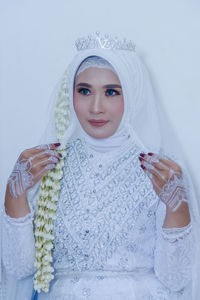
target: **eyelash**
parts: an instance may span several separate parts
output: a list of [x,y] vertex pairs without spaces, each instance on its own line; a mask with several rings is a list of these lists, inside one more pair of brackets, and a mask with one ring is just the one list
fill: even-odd
[[[106,92],[111,91],[113,91],[117,94],[113,95],[109,95],[107,96],[112,96],[119,95],[121,94],[117,91],[113,89],[107,89]],[[89,91],[89,89],[85,88],[80,88],[79,90],[78,88],[78,93],[82,94],[84,96],[89,96],[85,94],[80,93],[82,92],[80,91],[87,90]]]

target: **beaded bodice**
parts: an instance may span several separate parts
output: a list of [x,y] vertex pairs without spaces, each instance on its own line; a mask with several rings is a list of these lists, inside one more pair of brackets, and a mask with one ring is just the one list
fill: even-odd
[[155,244],[155,213],[158,203],[158,198],[149,179],[144,173],[140,166],[138,158],[141,150],[133,141],[130,141],[115,154],[115,158],[110,154],[97,154],[87,147],[84,141],[80,139],[76,139],[67,146],[67,156],[65,160],[64,173],[61,183],[61,188],[57,213],[54,229],[55,233],[54,249],[53,253],[54,259],[54,265],[56,269],[63,268],[79,271],[88,270],[131,270],[135,267],[149,267],[153,266],[153,255]]
[[[169,300],[190,299],[191,293],[190,289],[194,242],[191,223],[181,228],[162,228],[166,212],[165,204],[160,201],[152,186],[151,182],[140,167],[138,156],[142,149],[130,138],[114,150],[98,153],[82,140],[76,139],[68,144],[64,168],[64,175],[61,181],[61,187],[58,204],[57,214],[54,226],[54,236],[53,263],[55,270],[55,277],[52,281],[49,293],[41,293],[38,300],[54,300],[67,299],[80,300],[84,299],[91,300],[108,299],[153,300],[164,299]],[[35,246],[33,227],[35,204],[39,190],[39,185],[28,194],[31,212],[22,218],[15,219],[4,214],[3,223],[3,262],[7,272],[27,282],[27,277],[34,274]],[[31,290],[29,285],[25,288],[19,289],[19,295],[16,299],[30,299]]]

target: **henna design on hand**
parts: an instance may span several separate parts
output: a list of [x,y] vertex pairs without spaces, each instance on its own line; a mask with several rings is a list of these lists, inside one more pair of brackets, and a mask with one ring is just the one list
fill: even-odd
[[163,157],[157,154],[146,155],[142,154],[140,160],[144,170],[152,182],[154,188],[160,199],[175,212],[180,206],[184,202],[188,202],[181,168],[172,160],[163,156]]
[[[15,165],[11,174],[8,179],[8,184],[10,193],[14,198],[18,198],[19,197],[28,189],[32,187],[35,183],[34,179],[40,175],[45,170],[49,170],[55,168],[55,166],[60,160],[59,154],[54,151],[55,150],[49,150],[51,149],[51,145],[46,144],[48,145],[40,145],[34,148],[37,149],[44,149],[45,151],[40,152],[32,156],[27,159],[20,156],[15,164]],[[50,154],[51,156],[46,159],[43,160],[33,164],[33,160],[37,157],[38,157],[44,154]],[[32,171],[32,169],[39,165],[41,165],[42,162],[43,164],[48,163],[45,167],[34,175]]]

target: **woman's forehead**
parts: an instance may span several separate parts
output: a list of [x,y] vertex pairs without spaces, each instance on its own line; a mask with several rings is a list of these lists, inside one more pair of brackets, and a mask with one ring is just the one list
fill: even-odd
[[91,67],[101,68],[111,70],[115,73],[117,73],[116,72],[113,66],[105,59],[99,56],[89,56],[80,63],[77,69],[75,77],[76,77],[82,72],[87,69]]
[[120,82],[119,78],[116,73],[109,69],[96,67],[88,67],[88,68],[81,72],[75,79],[75,83],[83,82],[87,81],[101,83],[110,83],[108,84],[118,83],[120,86]]

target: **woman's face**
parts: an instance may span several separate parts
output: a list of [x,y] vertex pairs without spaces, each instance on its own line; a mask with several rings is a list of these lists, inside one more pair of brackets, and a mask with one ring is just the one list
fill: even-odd
[[124,103],[121,84],[117,75],[108,69],[94,67],[90,67],[85,70],[78,75],[75,81],[74,90],[74,95],[73,102],[75,111],[81,125],[87,134],[94,138],[106,138],[114,134],[118,127],[122,118],[124,110]]

